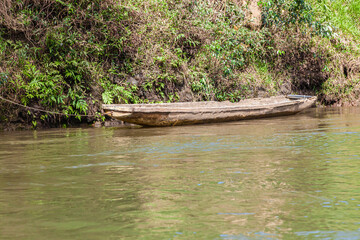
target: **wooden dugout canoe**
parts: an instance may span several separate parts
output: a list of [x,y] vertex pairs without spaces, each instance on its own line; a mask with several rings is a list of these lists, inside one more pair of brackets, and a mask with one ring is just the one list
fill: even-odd
[[246,119],[260,118],[295,114],[314,105],[317,98],[312,96],[292,95],[287,96],[279,96],[275,97],[243,100],[237,103],[207,101],[209,102],[187,102],[171,103],[149,104],[103,104],[102,107],[105,113],[114,118],[130,123],[146,126],[166,126],[185,125],[205,123],[212,123],[243,120]]

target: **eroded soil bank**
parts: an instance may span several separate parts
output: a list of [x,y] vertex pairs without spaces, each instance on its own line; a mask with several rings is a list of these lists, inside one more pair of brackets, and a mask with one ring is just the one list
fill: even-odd
[[[321,12],[326,3],[293,0],[285,1],[236,1],[173,1],[169,0],[139,1],[119,1],[115,0],[95,1],[84,1],[28,0],[24,1],[6,0],[0,3],[0,96],[17,104],[0,100],[0,129],[12,129],[60,127],[98,124],[107,120],[102,114],[101,103],[142,103],[215,100],[236,102],[246,98],[291,94],[317,95],[320,105],[328,106],[339,105],[359,105],[360,87],[360,53],[359,46],[360,32],[359,23],[352,20],[360,17],[360,13],[356,6],[348,3],[346,12],[336,1],[326,6],[338,15]],[[338,25],[335,16],[348,17],[347,24]]]

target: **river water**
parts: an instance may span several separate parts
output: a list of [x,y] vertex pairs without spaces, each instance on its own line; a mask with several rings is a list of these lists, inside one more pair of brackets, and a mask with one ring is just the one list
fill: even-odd
[[0,132],[0,239],[253,239],[360,239],[360,108],[311,109],[304,113],[286,117],[216,124],[165,128],[117,128],[59,129],[44,131]]

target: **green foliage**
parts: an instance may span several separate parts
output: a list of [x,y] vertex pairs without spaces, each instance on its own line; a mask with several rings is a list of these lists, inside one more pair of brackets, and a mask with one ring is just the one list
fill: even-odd
[[[99,115],[101,103],[167,102],[201,100],[238,101],[244,98],[256,96],[260,91],[270,95],[279,93],[282,78],[290,86],[299,87],[298,79],[303,78],[308,90],[320,85],[319,92],[327,93],[342,92],[326,80],[335,78],[336,69],[343,69],[343,65],[349,63],[348,69],[352,69],[350,78],[340,80],[344,83],[357,79],[358,64],[343,60],[348,56],[355,56],[356,52],[347,42],[356,44],[360,38],[359,21],[360,13],[359,0],[261,0],[263,26],[254,29],[247,25],[251,16],[246,2],[228,0],[224,1],[186,0],[182,1],[162,0],[147,1],[133,0],[75,0],[24,1],[10,0],[10,9],[0,10],[0,90],[3,95],[29,106],[35,106],[46,110],[78,115],[92,113],[99,119],[104,117]],[[69,124],[66,117],[56,118],[31,111],[23,120],[33,125],[32,120],[38,124],[43,122]],[[2,119],[12,120],[10,109],[1,108]],[[352,41],[341,41],[340,34],[345,32]],[[343,91],[353,93],[355,89]],[[349,89],[346,84],[341,84],[344,88]]]
[[[118,84],[114,84],[110,79],[111,71],[105,71],[110,68],[130,73],[132,68],[132,61],[127,55],[131,47],[126,45],[130,32],[127,26],[130,17],[128,11],[111,0],[99,1],[88,1],[50,0],[47,4],[37,1],[33,3],[29,2],[11,1],[12,9],[6,12],[12,14],[1,16],[8,19],[0,28],[0,71],[4,66],[9,71],[0,73],[0,86],[5,94],[17,94],[24,105],[32,106],[36,104],[37,108],[74,115],[87,114],[88,110],[97,106],[93,96],[103,96],[105,102],[122,102],[135,101],[131,92]],[[49,118],[35,114],[42,121],[54,121],[61,118]],[[20,33],[27,38],[19,40],[12,39],[15,35]],[[101,109],[92,109],[93,113]]]
[[104,91],[102,94],[102,100],[105,104],[120,103],[129,103],[129,101],[134,100],[131,102],[136,102],[133,97],[131,92],[124,87],[119,85],[110,83],[109,81],[103,80],[102,81],[101,86],[103,87]]
[[211,100],[211,99],[213,96],[214,87],[210,80],[206,75],[201,73],[202,72],[192,72],[192,76],[191,74],[192,79],[190,83],[191,83],[191,90],[195,93],[196,93],[203,97],[201,98],[204,100]]
[[360,41],[360,0],[354,0],[350,1],[344,0],[309,0],[314,12],[318,18],[322,21],[331,23],[333,25],[343,33],[348,35],[355,40]]
[[24,66],[24,68],[22,72],[22,76],[18,76],[21,83],[20,88],[24,90],[24,94],[21,100],[24,105],[28,105],[31,100],[35,98],[41,100],[41,103],[45,105],[53,106],[57,104],[64,104],[64,97],[62,94],[62,90],[60,85],[63,80],[61,75],[56,74],[49,74],[49,75],[42,73],[33,64],[29,63]]
[[320,94],[322,94],[328,97],[329,98],[339,100],[344,100],[348,98],[350,98],[356,88],[358,91],[358,85],[360,81],[360,77],[359,79],[355,79],[345,82],[340,81],[337,79],[329,79],[325,82],[323,83],[322,88]]
[[273,77],[270,71],[269,70],[270,67],[269,66],[266,62],[260,61],[255,64],[256,71],[257,69],[259,85],[264,88],[266,89],[267,93],[269,93],[271,95],[275,94],[278,91],[277,86],[277,82]]
[[66,114],[86,114],[88,109],[88,105],[84,98],[84,93],[80,85],[75,85],[72,87],[68,87],[68,85],[59,71],[49,68],[44,74],[39,70],[33,64],[29,63],[25,65],[21,75],[18,75],[18,87],[23,90],[24,93],[21,100],[24,105],[28,105],[35,100],[40,101],[39,103],[44,106],[51,107],[57,110],[62,110]]
[[268,27],[273,26],[280,28],[288,28],[292,26],[300,27],[305,32],[309,27],[311,32],[324,37],[333,37],[334,30],[325,19],[317,19],[315,15],[312,7],[307,1],[303,0],[263,0],[259,2],[262,7],[263,24]]
[[282,0],[267,0],[265,1],[261,1],[260,4],[263,9],[263,21],[265,25],[270,26],[274,25],[280,27],[288,26],[292,24],[300,24],[305,23],[311,25],[313,18],[313,14],[311,6],[303,0],[294,0],[290,1]]
[[258,57],[260,57],[263,55],[264,49],[267,43],[265,37],[265,32],[253,32],[245,28],[237,30],[229,28],[225,28],[218,40],[212,42],[209,47],[209,51],[218,59],[223,67],[223,73],[225,77],[231,75],[234,71],[238,70],[242,70]]
[[[256,31],[252,31],[243,26],[244,18],[244,13],[242,7],[229,1],[225,4],[223,12],[218,13],[217,21],[206,21],[206,27],[213,32],[214,39],[208,44],[204,45],[205,53],[206,58],[211,59],[215,58],[218,65],[222,66],[221,70],[225,78],[245,69],[255,58],[263,56],[265,44],[267,44],[266,39],[266,30]],[[201,13],[201,15],[211,19],[212,13],[203,6],[199,4],[198,9]],[[209,68],[214,68],[214,66],[209,66]]]

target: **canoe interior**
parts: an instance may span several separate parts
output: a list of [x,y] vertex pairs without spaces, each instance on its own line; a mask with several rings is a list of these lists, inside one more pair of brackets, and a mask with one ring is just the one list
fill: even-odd
[[175,111],[179,109],[183,109],[189,111],[196,110],[202,110],[209,109],[213,110],[217,108],[249,108],[266,107],[270,107],[273,105],[292,103],[294,103],[294,100],[283,96],[279,96],[281,97],[262,98],[246,99],[239,102],[233,103],[228,101],[222,102],[213,101],[195,102],[187,102],[165,103],[143,104],[103,104],[102,106],[104,111],[127,111],[132,112],[136,109],[140,109],[138,111],[154,110],[161,109],[165,109],[171,111]]

